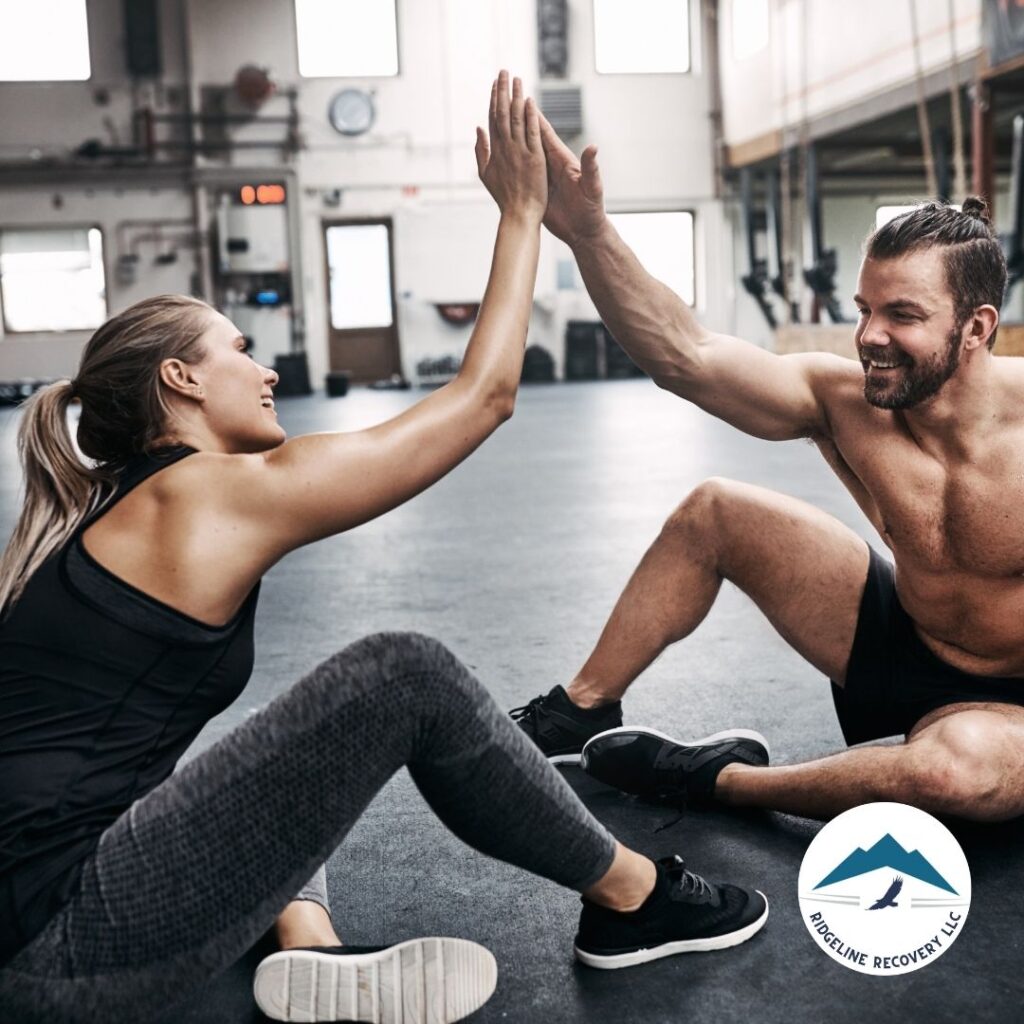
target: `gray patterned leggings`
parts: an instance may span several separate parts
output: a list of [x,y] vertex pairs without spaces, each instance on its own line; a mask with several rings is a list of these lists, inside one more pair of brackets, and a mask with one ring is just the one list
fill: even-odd
[[460,662],[438,642],[416,634],[379,634],[362,640],[332,656],[285,693],[132,806],[102,836],[96,853],[87,861],[78,893],[47,927],[0,972],[0,1020],[133,1022],[169,1005],[240,957],[271,925],[276,916],[342,840],[373,797],[403,764],[432,808],[455,834],[478,850],[580,891],[597,881],[612,864],[614,840]]

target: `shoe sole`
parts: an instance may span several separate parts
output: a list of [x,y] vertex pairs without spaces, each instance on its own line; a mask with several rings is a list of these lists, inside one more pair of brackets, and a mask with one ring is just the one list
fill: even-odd
[[715,951],[736,946],[752,938],[767,922],[769,911],[767,899],[758,891],[765,900],[765,909],[758,919],[741,929],[724,935],[698,939],[683,940],[613,955],[602,955],[582,950],[574,946],[575,956],[585,965],[600,969],[619,969],[638,965],[666,957],[686,953]]
[[433,937],[410,940],[373,953],[338,955],[300,950],[282,951],[265,958],[257,968],[254,980],[254,996],[261,1011],[272,1020],[300,1022],[350,1021],[371,1024],[447,1024],[458,1021],[482,1006],[496,990],[497,966],[491,951],[469,940]]
[[582,753],[575,753],[571,754],[567,754],[548,756],[549,763],[553,765],[573,765],[578,766],[581,762]]
[[605,737],[623,733],[640,734],[654,737],[678,746],[688,747],[709,745],[727,739],[737,738],[755,741],[763,746],[770,761],[770,749],[767,739],[757,731],[745,729],[732,729],[719,732],[700,739],[688,740],[680,740],[652,728],[623,726],[611,729],[596,735],[587,741],[580,756],[580,766],[586,771],[586,760],[587,748],[593,743]]

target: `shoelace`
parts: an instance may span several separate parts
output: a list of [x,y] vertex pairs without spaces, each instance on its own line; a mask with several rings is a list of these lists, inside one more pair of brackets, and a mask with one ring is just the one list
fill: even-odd
[[672,857],[663,859],[660,863],[664,865],[671,880],[679,886],[679,892],[683,895],[693,895],[698,898],[714,895],[714,889],[703,877],[685,868],[685,861],[676,854]]
[[547,696],[542,695],[533,699],[524,706],[511,709],[509,714],[513,721],[523,726],[530,735],[535,734],[540,716],[543,711]]

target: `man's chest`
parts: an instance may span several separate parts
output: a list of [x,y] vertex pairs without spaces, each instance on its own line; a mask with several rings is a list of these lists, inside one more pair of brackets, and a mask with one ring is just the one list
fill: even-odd
[[[843,479],[867,515],[894,552],[909,567],[911,562],[926,571],[948,571],[1000,577],[1024,575],[1024,446],[990,451],[979,462],[945,466],[923,453],[914,443],[889,437],[887,444],[835,446],[853,479]],[[844,478],[843,467],[830,460],[840,477]]]

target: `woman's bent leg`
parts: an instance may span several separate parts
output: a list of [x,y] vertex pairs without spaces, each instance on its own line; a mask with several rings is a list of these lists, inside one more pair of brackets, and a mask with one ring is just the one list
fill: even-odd
[[337,654],[131,807],[103,836],[96,853],[86,864],[79,892],[36,939],[0,973],[0,1005],[21,1011],[17,1019],[102,1020],[110,1024],[164,1007],[235,960],[252,945],[344,837],[370,801],[399,767],[407,764],[431,805],[460,837],[478,849],[581,890],[605,873],[614,855],[614,841],[460,663],[438,642],[413,634],[382,634],[364,639]]

